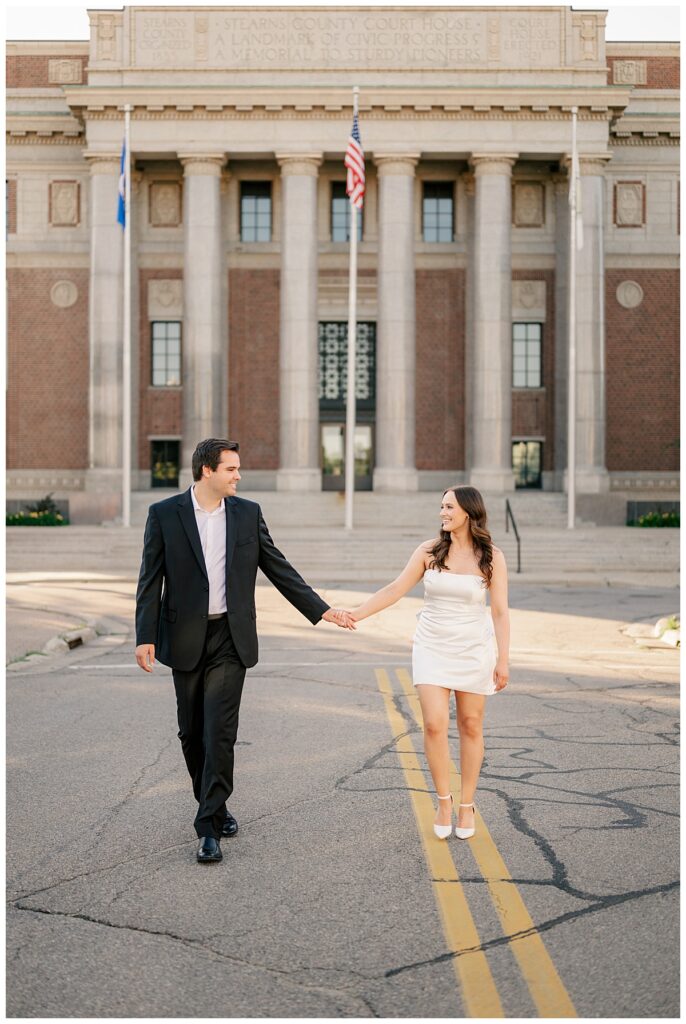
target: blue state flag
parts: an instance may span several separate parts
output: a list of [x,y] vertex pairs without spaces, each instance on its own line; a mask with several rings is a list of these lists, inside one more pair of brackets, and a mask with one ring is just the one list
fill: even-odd
[[124,139],[122,147],[120,166],[120,171],[118,191],[117,221],[124,229],[126,221],[125,199],[126,177],[126,144]]

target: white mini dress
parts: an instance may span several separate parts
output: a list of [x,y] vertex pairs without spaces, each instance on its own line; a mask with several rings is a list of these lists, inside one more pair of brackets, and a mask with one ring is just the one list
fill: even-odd
[[455,690],[490,695],[496,692],[493,676],[497,655],[492,619],[486,601],[487,588],[482,576],[427,569],[424,574],[425,601],[422,610],[418,614],[412,654],[414,685],[431,684]]

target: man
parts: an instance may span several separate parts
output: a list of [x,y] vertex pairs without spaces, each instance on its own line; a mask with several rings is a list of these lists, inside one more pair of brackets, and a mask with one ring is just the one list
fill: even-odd
[[240,475],[239,444],[214,437],[199,443],[192,457],[193,485],[184,493],[150,505],[145,531],[143,554],[136,598],[136,661],[143,670],[151,673],[155,658],[172,668],[177,704],[179,735],[198,807],[194,825],[200,841],[196,858],[201,864],[221,861],[220,838],[236,835],[238,824],[225,805],[233,789],[234,746],[237,734],[240,702],[246,670],[258,661],[255,602],[255,583],[258,566],[279,590],[314,625],[322,618],[345,628],[355,628],[346,611],[331,609],[306,583],[274,545],[258,504],[235,496]]

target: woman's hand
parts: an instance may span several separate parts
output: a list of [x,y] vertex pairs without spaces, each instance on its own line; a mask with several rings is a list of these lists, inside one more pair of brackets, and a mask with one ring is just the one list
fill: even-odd
[[498,659],[494,671],[493,678],[496,692],[503,689],[507,684],[509,680],[509,666],[507,661]]
[[347,610],[335,608],[329,608],[322,616],[323,620],[334,623],[342,628],[352,629],[356,628],[353,618]]

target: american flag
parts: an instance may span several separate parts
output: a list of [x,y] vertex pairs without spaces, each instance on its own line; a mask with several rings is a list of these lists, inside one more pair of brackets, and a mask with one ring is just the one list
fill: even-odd
[[364,156],[359,129],[358,116],[356,112],[353,117],[353,125],[346,152],[344,162],[347,172],[347,181],[346,192],[357,209],[362,209],[365,189],[365,165]]

